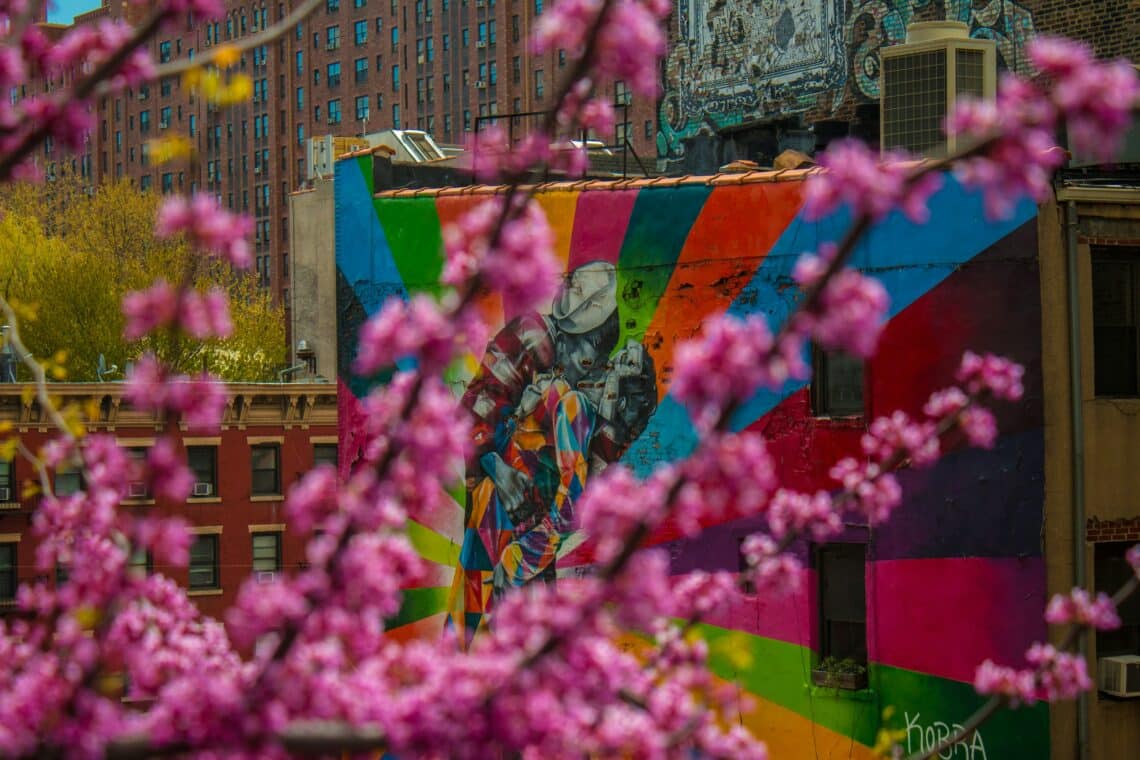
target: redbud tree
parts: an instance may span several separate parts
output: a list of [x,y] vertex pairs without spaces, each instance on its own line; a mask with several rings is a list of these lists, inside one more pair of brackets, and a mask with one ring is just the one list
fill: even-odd
[[[793,274],[802,296],[784,324],[725,316],[707,321],[701,334],[677,350],[671,392],[687,408],[703,438],[691,456],[639,480],[618,464],[592,479],[574,509],[581,528],[596,539],[594,572],[576,584],[530,585],[498,599],[491,625],[465,650],[452,638],[398,642],[386,638],[383,621],[399,611],[402,590],[425,570],[404,533],[408,518],[439,506],[444,488],[461,478],[472,428],[439,375],[460,353],[482,350],[488,332],[475,306],[478,295],[492,289],[519,310],[549,301],[558,282],[550,229],[528,183],[536,171],[583,172],[586,154],[567,140],[583,130],[612,134],[613,108],[595,92],[598,82],[621,78],[639,95],[656,96],[668,0],[560,0],[536,25],[533,50],[566,49],[576,60],[541,128],[514,147],[492,128],[469,145],[478,178],[505,184],[505,192],[474,209],[447,233],[443,296],[390,301],[361,331],[357,371],[391,370],[393,379],[364,398],[363,458],[346,478],[319,467],[294,487],[285,504],[290,529],[315,533],[307,548],[308,568],[266,584],[245,583],[223,622],[204,618],[170,578],[132,574],[127,559],[141,549],[174,566],[188,563],[189,534],[182,520],[121,512],[134,465],[111,436],[89,432],[73,413],[53,408],[42,366],[30,362],[34,391],[59,433],[39,451],[8,443],[38,468],[43,495],[33,519],[37,569],[46,574],[61,559],[71,567],[68,584],[26,583],[18,589],[18,615],[0,622],[0,750],[5,757],[267,757],[388,751],[400,757],[767,757],[763,739],[717,719],[738,700],[709,676],[706,646],[688,630],[722,605],[742,582],[769,595],[789,591],[801,575],[791,542],[834,538],[847,517],[875,525],[888,519],[903,497],[895,471],[935,463],[952,432],[981,448],[993,445],[998,430],[987,405],[1018,402],[1022,368],[1000,357],[967,353],[945,389],[933,393],[917,419],[900,412],[872,421],[862,439],[862,455],[834,463],[832,490],[803,494],[785,486],[759,432],[730,432],[729,419],[755,392],[807,377],[806,343],[871,357],[888,308],[883,286],[846,265],[857,241],[873,224],[897,209],[919,224],[947,170],[985,195],[988,213],[1001,216],[1022,195],[1043,201],[1063,156],[1054,139],[1063,124],[1080,152],[1107,156],[1119,139],[1140,91],[1130,66],[1095,61],[1084,46],[1041,38],[1029,46],[1035,77],[1003,80],[996,103],[966,103],[947,122],[963,149],[944,160],[917,162],[846,141],[833,146],[807,184],[805,214],[818,217],[846,204],[855,220],[843,238],[803,256]],[[145,52],[148,40],[169,24],[222,17],[221,0],[165,0],[136,29],[112,20],[74,28],[53,43],[32,22],[35,6],[23,0],[0,0],[0,86],[69,72],[71,87],[0,104],[0,181],[36,176],[32,154],[47,138],[79,151],[93,126],[93,99],[177,71],[219,102],[243,89],[222,71],[236,51],[221,47],[193,62],[156,67]],[[1078,589],[1049,601],[1046,620],[1070,628],[1061,646],[1034,644],[1022,670],[980,663],[975,688],[991,698],[935,755],[1004,706],[1074,697],[1091,687],[1085,661],[1073,649],[1082,631],[1119,626],[1115,605],[1138,584],[1134,577],[1114,600]],[[127,334],[203,338],[229,328],[227,301],[175,277],[124,299]],[[692,535],[705,523],[764,514],[766,528],[744,541],[745,573],[694,572],[671,585],[667,556],[642,544],[665,519]],[[124,385],[129,402],[202,431],[219,427],[225,390],[209,375],[180,376],[149,355],[136,363]],[[156,237],[181,238],[203,255],[248,268],[250,221],[204,196],[167,198],[155,222]],[[162,439],[149,452],[143,473],[155,493],[181,500],[192,480],[172,441]],[[87,489],[67,496],[52,495],[47,470],[65,464],[82,467]],[[240,43],[249,48],[286,31],[317,4],[309,0],[276,26]],[[13,307],[2,301],[15,350],[24,353]],[[635,652],[618,644],[630,633],[646,644]],[[1140,547],[1128,555],[1140,573]]]

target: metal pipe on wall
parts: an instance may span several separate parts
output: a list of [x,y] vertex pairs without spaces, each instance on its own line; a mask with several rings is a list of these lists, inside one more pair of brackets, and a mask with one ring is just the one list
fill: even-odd
[[[1079,265],[1078,254],[1078,215],[1075,201],[1069,200],[1066,204],[1066,247],[1068,274],[1068,300],[1071,425],[1072,445],[1072,512],[1074,587],[1086,588],[1085,516],[1083,399],[1080,308],[1078,280]],[[1089,753],[1089,702],[1087,693],[1082,692],[1078,698],[1077,713],[1077,741],[1080,760],[1087,760]],[[1087,655],[1087,639],[1082,637],[1084,653]]]

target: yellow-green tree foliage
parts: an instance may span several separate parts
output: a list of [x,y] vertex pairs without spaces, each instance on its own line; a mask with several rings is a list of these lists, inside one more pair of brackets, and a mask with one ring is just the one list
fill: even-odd
[[[180,372],[198,372],[204,367],[222,378],[235,381],[272,381],[285,362],[284,313],[257,284],[252,273],[238,273],[226,264],[196,254],[180,241],[156,241],[152,231],[160,196],[136,190],[126,181],[101,186],[89,193],[75,177],[64,176],[43,185],[12,186],[0,200],[0,294],[25,306],[20,329],[26,345],[36,358],[48,358],[66,351],[67,378],[74,381],[95,381],[98,356],[121,368],[147,351],[153,351]],[[159,277],[177,285],[188,280],[203,290],[215,285],[228,289],[235,332],[229,339],[201,341],[182,336],[163,335],[129,342],[123,338],[124,319],[119,306],[124,293],[145,287]]]

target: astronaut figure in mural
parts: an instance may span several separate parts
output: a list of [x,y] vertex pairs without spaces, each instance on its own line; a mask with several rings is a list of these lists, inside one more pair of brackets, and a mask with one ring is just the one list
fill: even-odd
[[508,589],[537,580],[553,582],[557,556],[565,538],[575,530],[574,505],[589,478],[617,459],[644,429],[658,402],[654,364],[644,345],[631,338],[615,353],[620,331],[615,267],[607,261],[591,261],[571,271],[547,314],[531,313],[514,318],[493,339],[460,402],[473,416],[474,451],[468,462],[465,536],[451,606],[453,615],[460,611],[458,594],[462,592],[464,613],[486,613],[488,601]]

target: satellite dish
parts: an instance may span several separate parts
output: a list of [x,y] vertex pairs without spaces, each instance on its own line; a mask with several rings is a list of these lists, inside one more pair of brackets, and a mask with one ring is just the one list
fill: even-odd
[[111,365],[108,367],[104,354],[100,353],[98,357],[96,370],[99,383],[100,382],[105,382],[109,375],[113,375],[118,373],[118,369],[117,365]]

